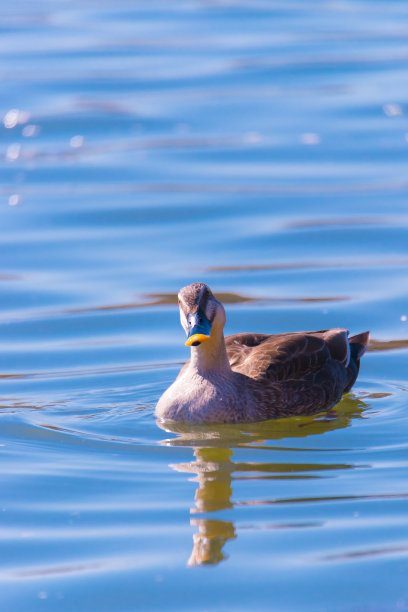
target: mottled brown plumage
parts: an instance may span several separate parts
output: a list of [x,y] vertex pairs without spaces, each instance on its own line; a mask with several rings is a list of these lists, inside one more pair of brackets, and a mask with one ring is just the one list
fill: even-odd
[[364,353],[370,334],[365,332],[349,339],[347,330],[343,329],[288,333],[272,335],[252,333],[243,333],[230,336],[224,339],[222,331],[225,321],[225,313],[221,303],[216,300],[208,287],[202,283],[195,283],[181,290],[179,296],[182,323],[187,333],[191,332],[189,318],[192,312],[197,320],[203,318],[212,324],[211,336],[203,336],[204,340],[197,346],[192,346],[192,359],[182,369],[173,385],[163,394],[156,409],[156,414],[163,419],[198,422],[241,422],[315,413],[329,409],[339,401],[343,393],[350,391],[358,375],[360,359]]
[[[368,341],[368,332],[348,339],[348,331],[344,329],[333,329],[311,332],[300,332],[271,335],[245,333],[233,335],[225,338],[226,350],[232,370],[241,373],[260,385],[256,391],[262,404],[269,395],[274,395],[273,399],[279,398],[278,405],[268,407],[275,417],[297,414],[308,414],[318,412],[329,408],[338,402],[344,392],[348,391],[354,383],[358,374],[360,356]],[[360,353],[351,356],[349,346],[353,344],[353,353]]]

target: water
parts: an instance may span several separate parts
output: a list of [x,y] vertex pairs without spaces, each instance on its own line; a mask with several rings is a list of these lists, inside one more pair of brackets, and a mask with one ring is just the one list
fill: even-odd
[[[408,348],[407,79],[408,6],[405,2],[356,0],[344,2],[205,1],[144,2],[22,0],[1,5],[1,164],[0,211],[1,235],[0,302],[1,599],[4,612],[173,610],[190,612],[255,610],[366,611],[383,612],[408,610],[407,353]],[[188,356],[174,298],[181,285],[204,280],[222,297],[227,309],[227,333],[246,331],[277,332],[342,326],[356,333],[370,328],[374,340],[352,393],[327,415],[246,425],[164,429],[154,422],[154,405]]]

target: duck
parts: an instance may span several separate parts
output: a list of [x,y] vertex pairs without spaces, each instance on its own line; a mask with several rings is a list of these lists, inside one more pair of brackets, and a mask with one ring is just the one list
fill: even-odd
[[357,379],[361,360],[369,341],[369,331],[349,337],[348,329],[336,328],[326,330],[272,334],[256,333],[240,333],[224,337],[226,315],[224,307],[205,283],[195,282],[181,289],[178,294],[181,324],[187,335],[185,345],[191,349],[191,358],[182,368],[176,379],[159,399],[155,411],[156,418],[162,422],[168,421],[194,423],[244,423],[295,416],[309,415],[327,411],[338,403],[344,393],[348,393]]

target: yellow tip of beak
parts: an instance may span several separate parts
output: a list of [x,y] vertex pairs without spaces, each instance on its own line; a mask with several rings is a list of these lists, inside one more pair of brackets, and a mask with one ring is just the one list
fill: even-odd
[[210,335],[198,334],[194,334],[187,339],[185,343],[185,346],[190,346],[196,342],[200,343],[206,341],[210,339]]

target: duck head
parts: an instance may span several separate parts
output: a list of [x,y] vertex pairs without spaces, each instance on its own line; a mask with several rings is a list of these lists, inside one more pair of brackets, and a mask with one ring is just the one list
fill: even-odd
[[187,335],[186,346],[198,346],[202,343],[211,339],[211,337],[221,332],[225,324],[225,311],[223,305],[216,299],[207,285],[203,283],[193,283],[181,289],[178,296],[181,323]]

